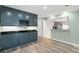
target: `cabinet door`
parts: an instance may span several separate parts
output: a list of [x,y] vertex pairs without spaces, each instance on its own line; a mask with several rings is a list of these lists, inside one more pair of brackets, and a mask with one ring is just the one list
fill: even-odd
[[29,25],[32,26],[37,26],[37,15],[31,14],[30,16],[30,20]]
[[30,15],[30,13],[26,12],[24,12],[24,19],[27,21],[29,21]]
[[37,32],[35,31],[31,32],[30,33],[30,39],[31,43],[32,41],[36,41],[38,39],[37,36]]
[[31,13],[20,11],[18,11],[18,19],[21,20],[29,20],[29,14]]
[[33,32],[32,36],[34,39],[35,42],[38,38],[38,35],[36,30],[35,32]]
[[24,20],[24,13],[22,11],[18,11],[18,19],[20,20]]
[[2,44],[3,44],[1,36],[1,32],[0,35],[0,51],[3,47]]
[[37,20],[37,15],[33,15],[33,21],[32,19],[33,25],[33,26],[37,26],[37,25],[38,21],[37,23],[38,18]]
[[23,35],[24,44],[25,43],[29,43],[30,41],[30,36],[29,38],[30,34],[29,36],[30,33],[29,32],[25,32]]
[[23,33],[19,32],[18,35],[18,45],[24,44],[23,35]]
[[17,46],[18,40],[18,34],[16,33],[9,33],[1,35],[1,44],[0,42],[2,49],[3,49],[12,47]]
[[19,36],[18,43],[19,45],[30,42],[29,37],[29,33],[27,32],[23,32],[19,33],[19,34],[18,38]]
[[[1,11],[0,13],[0,27],[1,25]],[[1,10],[1,5],[0,7],[0,12]]]
[[22,26],[29,26],[29,16],[27,12],[25,12],[19,11],[18,17],[19,15],[18,20],[19,18],[19,25]]
[[6,26],[17,26],[19,24],[18,15],[18,11],[14,9],[6,7],[2,6],[4,7],[1,7],[1,25]]

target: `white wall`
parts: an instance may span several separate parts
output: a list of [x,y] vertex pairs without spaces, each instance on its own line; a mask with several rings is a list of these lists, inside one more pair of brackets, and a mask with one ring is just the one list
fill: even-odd
[[39,18],[38,21],[38,36],[40,37],[51,38],[51,26],[54,24],[50,22],[50,21]]
[[43,20],[43,29],[44,27],[43,32],[44,37],[50,38],[51,40],[51,28],[54,24],[53,21],[52,23],[50,19],[46,20]]
[[41,37],[43,36],[42,30],[43,32],[42,24],[43,26],[42,21],[44,19],[38,18],[38,30],[37,28],[38,32],[38,36]]
[[43,20],[43,37],[47,38],[51,38],[51,33],[49,23],[45,20]]

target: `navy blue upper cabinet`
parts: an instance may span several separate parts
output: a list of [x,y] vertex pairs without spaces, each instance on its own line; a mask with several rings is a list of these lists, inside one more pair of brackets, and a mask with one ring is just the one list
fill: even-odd
[[28,12],[20,11],[18,11],[18,16],[19,20],[29,20],[29,16]]
[[1,9],[1,25],[4,26],[17,26],[19,24],[18,15],[17,16],[18,12],[18,11],[14,9],[7,7],[2,6]]
[[32,26],[37,26],[37,15],[35,14],[30,14],[29,21],[29,25]]
[[30,18],[30,13],[26,12],[24,12],[24,18],[25,20],[29,20]]
[[9,32],[11,33],[8,32],[6,33],[1,34],[1,35],[0,39],[1,37],[0,42],[0,49],[3,49],[13,47],[17,45],[18,41],[18,33],[13,33]]
[[[1,24],[1,11],[0,13],[0,26]],[[1,5],[0,7],[0,12],[1,10]]]
[[21,20],[25,20],[24,17],[24,13],[22,11],[18,11],[18,19]]
[[20,26],[29,26],[29,16],[27,12],[19,11],[18,15],[19,23]]
[[26,25],[25,23],[25,26],[37,26],[37,15],[36,14],[28,13],[30,12],[19,11],[19,18],[20,22],[25,21]]
[[19,25],[20,27],[20,22],[22,26],[37,26],[37,16],[38,15],[27,12],[15,9],[9,7],[1,6],[0,5],[0,9],[1,13],[0,11],[0,17],[1,25],[4,26],[18,26]]

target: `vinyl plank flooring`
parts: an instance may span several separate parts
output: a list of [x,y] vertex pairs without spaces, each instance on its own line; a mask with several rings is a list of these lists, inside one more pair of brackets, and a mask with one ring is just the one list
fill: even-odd
[[78,47],[71,45],[61,42],[58,41],[45,38],[41,38],[36,42],[34,42],[22,45],[14,48],[10,48],[10,49],[3,51],[6,53],[79,53],[79,47]]

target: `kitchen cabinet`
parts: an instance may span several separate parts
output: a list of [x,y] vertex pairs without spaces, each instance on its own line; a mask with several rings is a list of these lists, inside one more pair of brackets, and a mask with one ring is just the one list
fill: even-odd
[[37,16],[38,15],[33,15],[34,19],[31,21],[35,22],[33,24],[33,26],[37,26],[38,21]]
[[6,32],[1,34],[0,37],[0,50],[13,47],[20,45],[29,43],[37,40],[38,38],[37,39],[38,35],[37,37],[37,31],[33,30],[31,31],[27,31],[13,32]]
[[2,44],[1,41],[2,43],[1,33],[0,34],[0,51],[2,48]]
[[36,41],[38,38],[37,39],[38,35],[37,37],[37,31],[33,31],[31,32],[30,33],[30,42]]
[[[1,25],[1,11],[0,13],[0,27]],[[1,10],[1,5],[0,7],[0,12]]]
[[18,10],[18,16],[19,20],[29,20],[29,14],[31,13],[27,12]]
[[[4,6],[0,6],[0,17],[1,25],[4,26],[21,26],[20,23],[20,22],[23,23],[21,22],[25,23],[27,23],[23,25],[24,27],[24,25],[27,26],[37,26],[37,15],[32,13],[27,12],[16,9]],[[22,20],[23,20],[23,21],[22,22]]]
[[29,22],[29,26],[37,26],[37,15],[33,14],[30,14]]
[[19,21],[19,25],[22,26],[29,26],[29,17],[28,12],[23,12],[19,11],[19,18],[18,16]]
[[22,31],[21,33],[20,31],[18,34],[18,45],[20,45],[24,44],[23,35]]
[[30,43],[30,39],[29,30],[28,32],[24,32],[23,35],[24,44],[25,43]]
[[26,12],[20,12],[19,10],[19,18],[20,22],[25,21],[26,22],[25,27],[26,25],[29,26],[37,26],[37,15],[35,14],[30,13]]
[[[8,7],[4,6],[0,6],[0,26],[31,26],[29,27],[33,26],[37,26],[37,16],[38,15],[34,14],[27,12],[23,11]],[[0,50],[3,49],[9,48],[12,47],[19,45],[21,45],[25,43],[29,43],[37,40],[37,31],[33,30],[29,30],[25,31],[24,30],[20,31],[13,31],[7,32],[9,31],[5,32],[1,32],[0,35]]]
[[37,32],[35,31],[23,31],[25,32],[21,32],[17,35],[19,35],[18,38],[19,36],[18,43],[20,45],[25,43],[29,43],[37,40]]
[[30,16],[30,13],[28,12],[24,12],[24,18],[25,20],[29,20]]
[[27,43],[31,42],[30,37],[31,39],[29,31],[22,31],[21,33],[20,31],[18,38],[19,36],[18,43],[20,45],[26,43]]
[[14,9],[7,7],[2,6],[1,9],[1,25],[4,26],[18,26],[19,22],[18,17],[18,11]]
[[0,41],[0,49],[3,49],[12,47],[17,46],[18,40],[18,33],[13,33],[9,32],[11,33],[3,33],[0,38],[1,38]]
[[23,12],[18,10],[18,19],[21,20],[25,20],[24,15],[24,13]]

